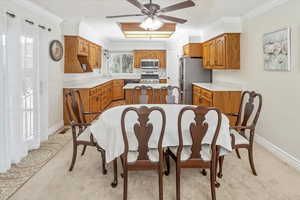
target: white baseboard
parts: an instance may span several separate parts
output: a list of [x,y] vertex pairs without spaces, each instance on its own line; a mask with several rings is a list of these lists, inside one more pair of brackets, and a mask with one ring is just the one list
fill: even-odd
[[64,121],[63,120],[55,124],[49,128],[48,127],[48,131],[49,135],[56,133],[57,131],[63,127],[64,127]]
[[286,152],[263,137],[256,134],[255,137],[255,141],[259,144],[261,145],[276,156],[277,157],[292,167],[293,167],[299,171],[300,173],[300,160],[299,160],[293,156]]

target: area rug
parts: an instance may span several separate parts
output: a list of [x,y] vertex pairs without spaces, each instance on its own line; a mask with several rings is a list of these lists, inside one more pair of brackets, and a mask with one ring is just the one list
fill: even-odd
[[[49,137],[48,141],[42,143],[40,148],[35,150],[30,151],[26,157],[22,161],[16,165],[13,165],[10,170],[6,173],[0,173],[0,200],[7,200],[32,177],[46,164],[69,142],[72,138],[72,134],[61,134],[57,133],[50,136]],[[116,106],[125,105],[124,99],[119,101],[115,101],[110,104],[105,110]]]
[[0,200],[7,200],[32,177],[47,163],[72,139],[72,134],[61,134],[57,133],[50,136],[48,140],[42,143],[39,149],[33,150],[28,153],[28,154],[20,163],[13,165],[9,171],[5,173],[0,173]]

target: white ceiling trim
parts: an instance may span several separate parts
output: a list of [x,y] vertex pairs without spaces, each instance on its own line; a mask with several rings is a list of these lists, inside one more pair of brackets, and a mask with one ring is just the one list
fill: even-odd
[[249,19],[262,15],[267,12],[279,6],[288,2],[290,0],[275,0],[264,4],[263,5],[256,8],[252,10],[246,14],[241,18],[245,19]]
[[63,19],[52,13],[36,4],[30,1],[26,0],[13,0],[16,4],[21,6],[27,9],[35,12],[50,19],[51,20],[59,24],[63,21]]

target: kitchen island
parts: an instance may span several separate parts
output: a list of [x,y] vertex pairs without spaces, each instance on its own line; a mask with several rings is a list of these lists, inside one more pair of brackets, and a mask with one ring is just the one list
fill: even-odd
[[[141,93],[141,91],[140,89],[136,89],[134,88],[144,86],[149,87],[146,92],[145,94],[148,96],[148,103],[151,104],[165,104],[166,102],[167,90],[165,89],[161,89],[170,86],[170,84],[146,84],[138,83],[134,83],[132,84],[126,84],[123,88],[125,91],[125,103],[128,104],[138,104],[139,102],[139,97]],[[151,87],[152,89],[149,88]]]

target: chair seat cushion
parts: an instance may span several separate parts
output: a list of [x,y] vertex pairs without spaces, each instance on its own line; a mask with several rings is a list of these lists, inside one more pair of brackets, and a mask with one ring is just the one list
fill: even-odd
[[[158,149],[149,149],[148,156],[150,161],[153,162],[158,162],[159,160],[159,154]],[[129,163],[137,161],[138,155],[139,155],[138,151],[129,151],[128,154],[127,159]]]
[[[191,146],[184,146],[181,153],[181,161],[185,161],[189,159],[192,152],[191,150]],[[210,153],[202,150],[201,152],[201,156],[204,161],[210,161],[211,159]],[[177,155],[177,151],[178,147],[169,147],[170,151],[176,156]]]
[[91,134],[92,134],[90,129],[88,128],[86,128],[77,138],[77,140],[83,141],[87,141],[90,142],[90,138]]
[[234,135],[235,139],[235,145],[245,144],[249,144],[249,140],[244,137],[240,134],[239,133],[239,132],[233,129],[232,130],[231,128],[230,133]]

